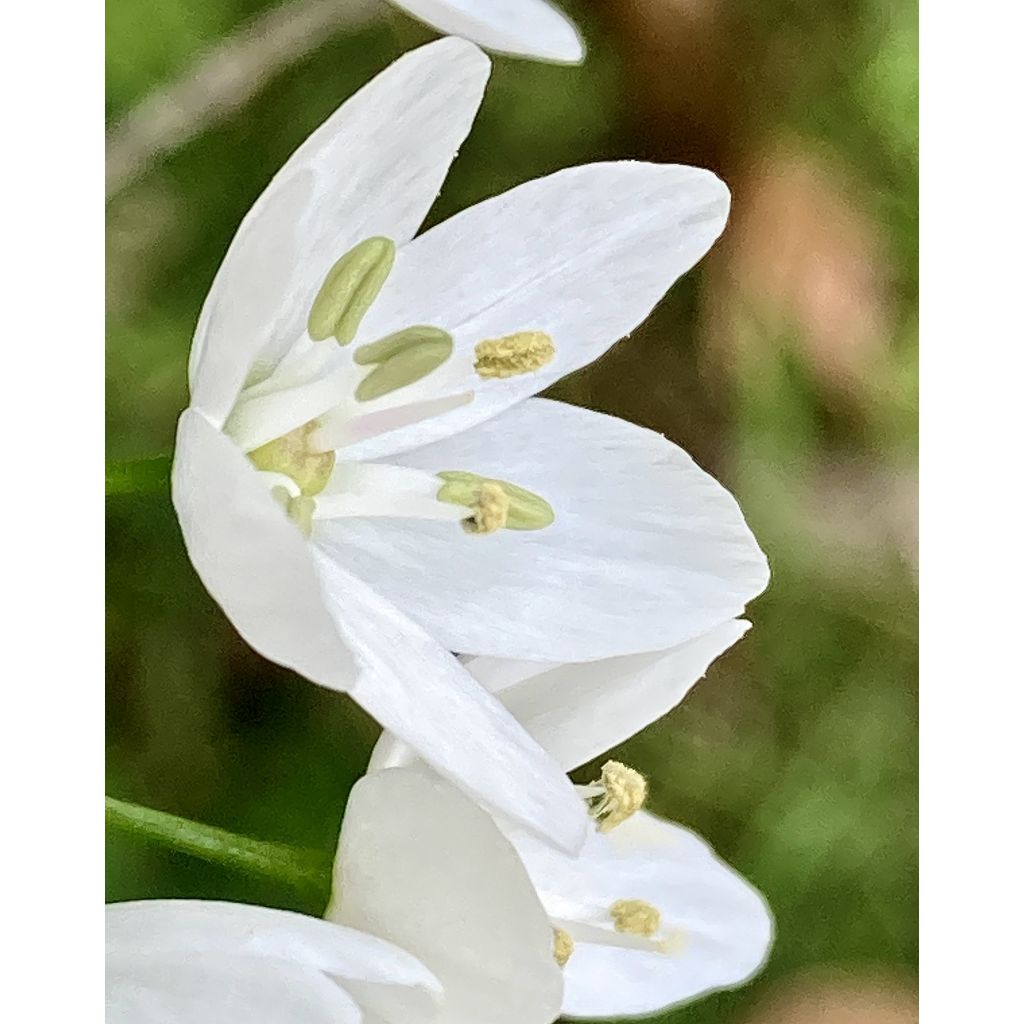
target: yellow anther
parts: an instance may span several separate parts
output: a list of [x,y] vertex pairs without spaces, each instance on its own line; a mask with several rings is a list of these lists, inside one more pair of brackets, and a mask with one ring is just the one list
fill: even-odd
[[564,930],[557,927],[553,929],[554,935],[554,948],[553,952],[554,958],[559,967],[565,967],[573,953],[575,948],[574,942],[571,936]]
[[593,803],[590,810],[591,815],[599,824],[599,831],[608,832],[626,820],[643,806],[647,793],[647,782],[642,774],[620,762],[610,760],[602,766],[600,780],[586,788]]
[[555,354],[555,347],[549,335],[540,331],[523,331],[496,339],[481,341],[475,345],[476,362],[473,367],[480,378],[508,378],[537,370],[551,361]]
[[624,899],[614,902],[609,909],[616,931],[649,938],[658,932],[661,922],[660,912],[649,903],[638,899]]
[[462,521],[464,529],[468,532],[479,534],[491,534],[504,527],[507,523],[511,501],[501,484],[495,481],[484,481],[480,486],[473,509],[472,516]]
[[305,495],[315,495],[324,489],[334,468],[336,454],[332,451],[321,452],[311,448],[311,436],[319,424],[314,420],[289,432],[281,437],[267,443],[249,453],[250,459],[258,470],[281,473],[291,478]]

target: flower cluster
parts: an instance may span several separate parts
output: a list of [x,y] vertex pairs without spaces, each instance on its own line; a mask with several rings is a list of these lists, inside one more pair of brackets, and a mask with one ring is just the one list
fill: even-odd
[[[450,37],[405,55],[345,103],[289,159],[240,225],[202,309],[189,364],[191,403],[179,423],[171,492],[196,572],[242,636],[262,655],[360,703],[384,728],[364,778],[352,789],[339,841],[331,902],[322,921],[282,910],[208,901],[156,900],[111,905],[108,912],[108,1019],[126,1021],[548,1024],[560,1015],[607,1018],[648,1013],[746,980],[766,957],[773,929],[763,898],[691,832],[642,810],[651,780],[613,760],[588,784],[574,787],[567,775],[666,714],[749,627],[739,616],[768,583],[767,563],[732,496],[671,441],[629,422],[533,396],[628,335],[711,246],[725,225],[730,193],[711,172],[684,166],[619,161],[570,168],[514,188],[417,235],[481,103],[490,63],[474,43]],[[491,47],[570,62],[583,57],[576,31],[543,0],[532,0],[536,45],[524,47],[511,4],[398,0],[410,12]]]

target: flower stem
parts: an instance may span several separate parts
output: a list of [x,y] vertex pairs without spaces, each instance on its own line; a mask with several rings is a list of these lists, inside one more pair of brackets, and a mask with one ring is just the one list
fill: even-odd
[[169,488],[170,456],[163,455],[143,459],[111,462],[106,465],[106,492],[107,496],[130,494],[166,494]]
[[108,826],[136,837],[155,842],[212,862],[282,881],[296,889],[325,893],[330,886],[331,859],[321,852],[294,848],[283,844],[265,842],[108,796],[106,800],[106,821]]

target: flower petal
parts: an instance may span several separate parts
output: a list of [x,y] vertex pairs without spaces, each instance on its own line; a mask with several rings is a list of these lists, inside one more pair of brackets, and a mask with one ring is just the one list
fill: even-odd
[[[484,657],[471,658],[463,663],[472,675],[504,704],[535,739],[569,772],[632,736],[679,704],[696,682],[703,677],[711,663],[745,634],[751,625],[743,620],[729,620],[698,638],[667,650],[580,663],[555,664]],[[412,763],[416,758],[411,749],[385,730],[372,750],[369,771]]]
[[499,699],[566,771],[571,771],[634,735],[678,705],[697,681],[703,677],[711,663],[745,634],[750,624],[741,620],[729,620],[695,639],[670,649],[585,663],[572,663],[551,667],[517,683],[495,691],[488,679],[503,670],[496,659],[474,658],[465,667],[492,692],[498,692]]
[[236,446],[195,409],[188,409],[180,417],[172,475],[172,497],[190,558],[201,580],[245,640],[260,654],[323,685],[344,691],[354,683],[359,670],[327,610],[309,547],[296,526],[285,517],[254,468]]
[[303,334],[311,303],[332,264],[358,241],[381,234],[402,244],[414,235],[438,193],[449,166],[475,117],[489,72],[489,60],[474,45],[458,39],[445,39],[406,54],[349,99],[297,149],[249,211],[231,244],[206,299],[194,339],[189,371],[193,402],[221,427],[256,359],[272,362]]
[[[572,371],[591,362],[643,321],[673,282],[706,253],[725,225],[729,204],[729,190],[713,173],[692,167],[620,161],[575,167],[529,182],[456,215],[400,249],[391,276],[363,324],[361,339],[381,337],[410,324],[434,324],[454,335],[455,351],[445,368],[404,390],[411,403],[474,391],[474,400],[430,419],[352,444],[347,453],[358,458],[377,458],[463,431],[542,389]],[[556,348],[553,360],[535,371],[503,379],[481,379],[474,370],[476,343],[524,331],[547,332]]]
[[345,637],[365,670],[349,694],[389,731],[395,734],[436,770],[492,810],[527,827],[567,851],[576,852],[584,839],[586,819],[582,805],[556,762],[530,736],[498,700],[487,693],[446,650],[362,581],[320,552],[315,556],[339,633]]
[[449,523],[384,518],[334,520],[321,525],[321,545],[420,623],[447,648],[465,653],[556,662],[594,660],[679,645],[737,616],[768,582],[767,564],[733,497],[679,448],[661,436],[618,419],[538,398],[509,411],[472,430],[388,461],[428,471],[463,470],[513,483],[545,498],[556,512],[553,524],[535,531],[502,530],[486,536],[470,535]]
[[180,421],[171,490],[190,557],[201,579],[243,637],[256,651],[326,687],[347,692],[384,726],[405,740],[430,764],[490,806],[568,850],[579,849],[586,819],[562,771],[493,696],[488,695],[445,649],[363,582],[314,551],[274,502],[256,471],[240,451],[196,410],[186,410]]
[[574,64],[582,61],[584,54],[583,43],[572,22],[558,9],[544,0],[391,0],[398,6],[425,23],[444,33],[463,37],[491,50],[557,62]]
[[[772,944],[772,916],[759,892],[717,857],[705,842],[684,828],[641,811],[606,835],[592,833],[578,859],[568,858],[529,838],[514,836],[513,841],[552,919],[581,925],[574,952],[565,969],[564,1015],[590,1018],[630,1016],[658,1011],[709,992],[741,984],[761,967]],[[621,899],[642,899],[659,910],[664,950],[631,949],[590,941],[599,933],[616,942],[609,906]]]
[[441,980],[446,995],[441,1019],[445,1024],[549,1024],[559,1013],[563,980],[553,958],[553,937],[549,920],[515,851],[487,813],[426,768],[401,768],[365,776],[352,790],[342,828],[336,863],[334,896],[328,918],[381,936],[420,957]]
[[313,1020],[357,1022],[362,1018],[350,997],[379,1012],[386,1010],[417,1019],[432,1019],[440,1000],[440,981],[411,954],[375,936],[292,912],[242,904],[197,900],[146,900],[108,905],[106,916],[108,979],[108,1007],[123,1015],[112,1018],[137,1021],[246,1021],[245,1011],[253,1013],[258,1021],[303,1021],[302,1013],[313,1014]]

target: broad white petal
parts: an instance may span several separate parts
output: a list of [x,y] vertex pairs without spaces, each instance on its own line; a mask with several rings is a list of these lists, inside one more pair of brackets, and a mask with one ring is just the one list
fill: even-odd
[[[725,225],[729,204],[729,190],[711,172],[691,167],[618,161],[571,168],[529,182],[460,213],[400,249],[391,277],[364,322],[360,339],[380,337],[411,324],[434,324],[452,333],[456,350],[443,368],[403,392],[410,402],[475,391],[474,400],[433,418],[355,443],[346,451],[354,457],[377,458],[465,430],[548,386],[574,369],[590,363],[644,320],[669,287],[706,253]],[[480,379],[473,369],[475,344],[525,330],[539,330],[551,335],[556,351],[554,359],[538,371],[504,379]]]
[[762,591],[768,580],[767,564],[733,497],[682,450],[661,436],[627,422],[557,402],[535,398],[467,432],[388,460],[430,472],[465,470],[515,483],[545,498],[555,510],[555,523],[536,531],[500,530],[492,535],[469,535],[453,524],[404,519],[345,519],[322,524],[321,542],[341,561],[420,623],[446,647],[459,652],[546,661],[586,661],[674,646],[695,638],[742,613],[746,603]]
[[159,956],[140,956],[129,954],[108,959],[106,970],[106,1024],[362,1024],[364,1017],[358,1005],[344,989],[323,974],[277,961],[268,962],[239,956],[212,955],[201,960]]
[[431,1020],[440,1000],[440,981],[414,956],[380,938],[300,914],[251,905],[199,900],[147,900],[108,905],[106,913],[108,1005],[125,1015],[114,1019],[139,1021],[246,1021],[243,1010],[254,1013],[256,1021],[302,1021],[301,1013],[310,1013],[315,1020],[345,1021],[362,1019],[350,997],[371,1009]]
[[338,631],[348,642],[365,670],[349,693],[385,728],[403,740],[431,766],[490,809],[533,830],[565,850],[576,852],[584,839],[586,820],[582,805],[556,761],[540,747],[506,709],[468,674],[459,662],[426,633],[335,560],[318,551],[316,560]]
[[363,582],[315,552],[273,500],[260,476],[240,451],[196,410],[187,410],[181,417],[171,490],[191,559],[201,579],[243,637],[260,653],[326,687],[348,692],[385,727],[404,739],[429,763],[495,809],[572,851],[582,843],[585,821],[577,799],[559,767],[496,700],[487,694],[445,649]]
[[[730,620],[696,639],[667,650],[581,663],[552,664],[484,657],[469,658],[463,664],[488,691],[496,695],[526,729],[568,772],[624,741],[674,708],[706,672],[711,663],[744,635],[751,625],[743,620]],[[409,747],[385,730],[374,747],[368,771],[410,764],[416,757]]]
[[449,166],[474,119],[489,72],[489,59],[471,43],[447,38],[403,56],[342,105],[289,159],[245,217],[215,278],[198,323],[190,360],[190,384],[193,400],[217,426],[222,426],[254,361],[273,360],[302,335],[312,302],[333,262],[362,239],[381,234],[402,244],[414,235],[438,193]]
[[[516,836],[513,840],[551,917],[580,925],[575,950],[565,969],[564,1015],[589,1018],[629,1016],[654,1012],[707,993],[742,983],[761,967],[771,946],[773,929],[771,915],[760,893],[716,856],[705,842],[684,828],[641,811],[607,835],[592,833],[578,860],[565,857],[530,839]],[[664,951],[620,948],[609,911],[610,906],[619,899],[641,899],[659,909],[662,927],[655,939],[664,942]],[[605,936],[610,945],[591,941],[597,935]]]
[[200,578],[244,639],[259,653],[323,685],[345,691],[353,684],[359,669],[328,614],[308,543],[272,498],[264,481],[238,448],[196,409],[188,409],[180,417],[172,475],[172,497],[190,557]]
[[572,22],[553,5],[543,0],[391,0],[398,6],[425,23],[444,33],[463,37],[494,51],[565,63],[579,63],[584,57],[583,43]]
[[699,637],[668,650],[552,667],[521,681],[494,690],[495,683],[500,686],[504,672],[494,659],[471,659],[466,668],[492,692],[497,692],[500,700],[567,772],[577,768],[632,736],[673,709],[705,673],[712,662],[742,637],[750,623],[731,619]]
[[328,918],[384,937],[419,957],[443,982],[445,1001],[440,1020],[447,1024],[549,1024],[558,1014],[562,996],[562,978],[553,958],[553,936],[549,920],[513,847],[485,811],[426,768],[392,769],[364,777],[353,787],[344,819],[336,862],[334,895]]

